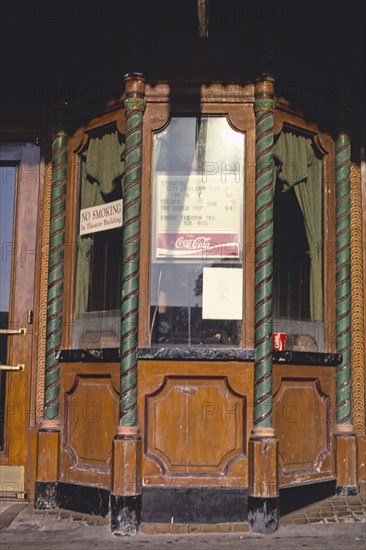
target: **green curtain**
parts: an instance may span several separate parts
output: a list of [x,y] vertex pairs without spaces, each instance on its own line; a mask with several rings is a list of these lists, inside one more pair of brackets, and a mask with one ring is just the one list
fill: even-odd
[[[96,206],[108,202],[108,195],[115,191],[117,182],[121,182],[121,177],[124,171],[124,162],[123,158],[124,144],[120,140],[116,131],[107,133],[100,137],[91,138],[86,152],[81,155],[80,190],[80,209]],[[86,312],[88,307],[89,288],[91,283],[91,268],[94,240],[94,234],[78,236],[78,245],[76,273],[75,312],[79,314]]]
[[124,161],[122,157],[123,153],[122,145],[119,140],[117,132],[111,132],[95,138],[91,139],[88,148],[86,158],[86,170],[89,178],[97,182],[103,195],[108,195],[114,191],[116,183],[116,179],[121,177],[124,171]]
[[311,320],[316,321],[322,321],[323,297],[322,270],[322,250],[323,246],[322,239],[322,161],[317,158],[313,148],[311,139],[291,132],[284,131],[280,134],[273,151],[277,168],[277,175],[284,184],[284,192],[294,187],[295,193],[304,217],[304,223],[309,246],[310,261],[310,304]]

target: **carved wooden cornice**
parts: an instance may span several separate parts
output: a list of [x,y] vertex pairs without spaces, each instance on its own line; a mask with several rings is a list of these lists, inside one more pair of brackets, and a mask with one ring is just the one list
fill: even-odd
[[148,81],[146,87],[146,99],[147,103],[153,103],[179,101],[186,103],[194,103],[198,101],[208,103],[254,103],[254,83],[226,82],[227,83],[216,82],[203,82],[199,79],[170,79],[168,80]]

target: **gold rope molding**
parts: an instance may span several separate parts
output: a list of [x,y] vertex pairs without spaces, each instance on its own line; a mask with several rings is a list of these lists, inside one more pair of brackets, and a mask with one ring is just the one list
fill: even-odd
[[50,159],[50,152],[47,150],[47,162],[45,172],[43,216],[42,238],[41,261],[40,299],[39,322],[38,354],[37,361],[36,418],[37,424],[41,422],[43,418],[44,402],[45,361],[46,345],[47,302],[48,280],[49,246],[50,217],[51,193],[52,163]]
[[357,437],[365,435],[365,353],[364,330],[363,287],[363,256],[362,233],[362,214],[361,173],[358,165],[352,163],[350,176],[351,180],[351,281],[352,303],[352,323],[351,327],[352,335],[352,368],[353,372],[352,381],[353,423]]

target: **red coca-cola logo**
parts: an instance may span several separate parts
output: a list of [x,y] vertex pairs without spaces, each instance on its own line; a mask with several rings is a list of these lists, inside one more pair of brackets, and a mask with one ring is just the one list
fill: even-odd
[[200,236],[193,238],[188,238],[181,236],[175,242],[175,248],[178,249],[184,248],[185,249],[198,249],[210,246],[211,237],[206,237]]

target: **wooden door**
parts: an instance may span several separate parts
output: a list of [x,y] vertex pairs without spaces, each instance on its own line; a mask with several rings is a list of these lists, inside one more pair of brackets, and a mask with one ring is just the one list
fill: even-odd
[[0,406],[0,496],[9,496],[24,497],[26,490],[24,483],[26,477],[27,443],[31,415],[30,390],[32,363],[32,353],[34,284],[37,224],[37,213],[39,182],[40,151],[38,146],[31,143],[9,143],[0,145],[0,174],[1,240],[0,285],[1,289],[0,320],[1,325]]

